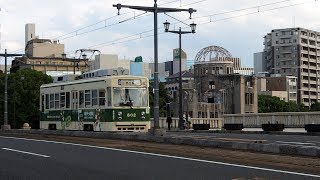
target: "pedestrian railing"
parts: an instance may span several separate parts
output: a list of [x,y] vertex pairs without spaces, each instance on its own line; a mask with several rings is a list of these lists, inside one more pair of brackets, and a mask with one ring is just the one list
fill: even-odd
[[289,112],[287,113],[268,113],[246,114],[234,114],[224,115],[223,120],[223,124],[243,124],[244,129],[245,128],[260,128],[262,124],[284,124],[286,128],[287,127],[294,128],[300,128],[304,127],[305,124],[320,124],[320,112]]
[[[189,118],[188,121],[189,121],[188,126],[190,126],[186,128],[191,129],[193,128],[193,124],[210,124],[210,129],[221,129],[222,127],[222,118]],[[160,128],[168,128],[168,125],[166,121],[166,117],[160,117],[159,120],[159,124]],[[172,129],[176,129],[179,128],[179,118],[177,118],[173,117],[172,120],[171,127]],[[153,119],[151,119],[151,124],[153,128]],[[186,125],[188,124],[186,123],[185,123]]]

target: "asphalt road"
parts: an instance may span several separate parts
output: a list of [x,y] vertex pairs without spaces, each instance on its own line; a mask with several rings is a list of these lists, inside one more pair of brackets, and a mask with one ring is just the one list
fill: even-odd
[[320,136],[300,135],[286,135],[264,134],[253,134],[247,133],[249,134],[242,133],[244,134],[238,133],[208,133],[188,132],[184,132],[180,131],[182,132],[168,132],[167,135],[172,136],[176,136],[181,138],[184,137],[192,138],[205,139],[209,139],[227,141],[251,142],[258,141],[262,141],[262,143],[269,143],[286,144],[291,145],[310,146],[308,147],[313,146],[320,147]]
[[144,179],[148,180],[153,179],[181,179],[185,180],[192,179],[285,179],[315,179],[320,178],[320,176],[290,172],[273,169],[268,169],[232,164],[171,156],[133,151],[99,147],[95,146],[70,144],[59,142],[52,142],[41,140],[32,140],[17,138],[0,137],[0,180],[13,179],[96,179]]

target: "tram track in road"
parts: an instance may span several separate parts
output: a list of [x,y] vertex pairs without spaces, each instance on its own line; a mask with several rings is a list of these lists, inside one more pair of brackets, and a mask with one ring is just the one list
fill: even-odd
[[283,170],[316,174],[320,175],[319,169],[320,167],[320,162],[319,158],[299,157],[261,153],[220,149],[180,145],[162,144],[158,143],[142,142],[118,140],[102,139],[64,136],[42,135],[33,135],[14,135],[15,137],[19,137],[36,139],[54,141],[89,145],[120,149],[138,151],[150,153],[154,153],[177,156],[181,157],[192,158],[215,161],[240,164],[249,166],[253,166],[271,168]]

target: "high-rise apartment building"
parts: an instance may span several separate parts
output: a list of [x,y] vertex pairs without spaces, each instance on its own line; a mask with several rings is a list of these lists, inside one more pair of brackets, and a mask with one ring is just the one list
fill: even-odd
[[311,106],[311,104],[320,100],[320,32],[318,32],[302,28],[288,28],[286,29],[277,29],[273,30],[264,37],[264,49],[263,58],[266,63],[265,70],[271,74],[280,74],[286,76],[297,76],[297,102],[302,103],[306,106]]

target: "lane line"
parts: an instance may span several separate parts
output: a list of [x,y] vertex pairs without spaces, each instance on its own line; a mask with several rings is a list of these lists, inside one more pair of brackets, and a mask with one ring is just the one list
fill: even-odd
[[7,151],[9,151],[16,152],[26,154],[37,156],[44,157],[45,158],[49,158],[50,156],[39,154],[30,152],[17,150],[8,148],[0,148]]
[[314,143],[309,143],[295,142],[290,142],[280,141],[276,141],[277,143],[286,144],[291,144],[304,145],[317,145]]
[[307,142],[320,144],[320,141],[307,141]]
[[303,173],[289,171],[281,170],[266,168],[251,166],[237,164],[227,163],[215,161],[205,160],[190,158],[176,156],[159,154],[154,153],[150,153],[137,151],[127,150],[112,148],[97,146],[92,145],[88,145],[72,143],[63,142],[46,140],[31,139],[25,138],[12,137],[4,136],[0,136],[0,138],[11,139],[21,140],[30,141],[43,142],[57,144],[69,145],[76,146],[93,148],[100,149],[115,151],[131,153],[136,154],[148,155],[153,156],[170,158],[184,160],[214,164],[228,166],[243,168],[258,170],[265,171],[280,173],[294,175],[311,177],[320,178],[320,175],[318,175]]

